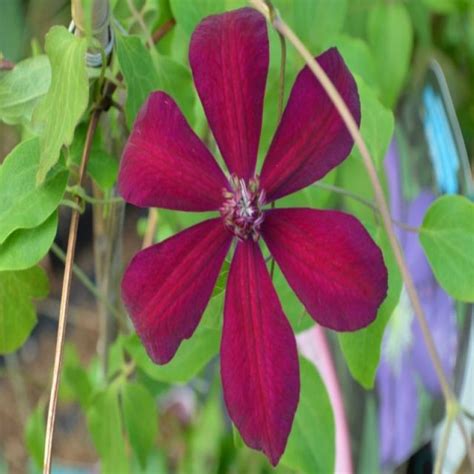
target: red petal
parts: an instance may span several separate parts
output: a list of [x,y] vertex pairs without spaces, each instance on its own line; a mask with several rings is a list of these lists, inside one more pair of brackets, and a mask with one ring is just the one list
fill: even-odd
[[231,243],[232,236],[223,226],[220,218],[216,218],[201,223],[183,231],[159,244],[150,247],[138,253],[133,259],[126,270],[122,283],[122,296],[138,334],[141,338],[151,358],[157,363],[164,364],[172,358],[182,341],[191,337],[199,322],[211,295],[222,264]]
[[206,211],[219,209],[223,201],[222,190],[228,186],[227,180],[209,151],[192,130],[173,99],[164,92],[156,92],[151,94],[142,108],[137,118],[123,154],[119,178],[119,191],[126,201],[141,207],[156,207],[188,211]]
[[238,243],[229,274],[225,301],[223,334],[221,348],[221,368],[224,396],[230,417],[240,432],[246,444],[255,449],[263,450],[275,466],[284,451],[291,428],[299,397],[299,369],[295,339],[290,326],[283,312],[276,293],[274,289],[258,244],[250,240]]
[[366,326],[374,320],[379,306],[385,298],[387,290],[387,272],[381,251],[358,220],[352,216],[341,212],[304,209],[276,209],[267,212],[261,229],[264,240],[291,287],[314,319],[323,326],[340,331],[352,331]]
[[[273,139],[261,172],[261,185],[266,191],[268,201],[274,200],[303,188],[321,178],[328,172],[343,161],[349,154],[353,145],[353,141],[346,127],[325,91],[307,66],[298,74],[280,124]],[[358,123],[360,123],[360,104],[356,84],[354,79],[337,50],[333,48],[315,58],[333,82]]]
[[196,86],[211,128],[223,157],[231,173],[236,173],[240,178],[249,179],[254,173],[262,122],[263,100],[269,60],[268,39],[265,18],[259,13],[250,7],[226,13],[207,17],[196,27],[191,40],[189,58]]

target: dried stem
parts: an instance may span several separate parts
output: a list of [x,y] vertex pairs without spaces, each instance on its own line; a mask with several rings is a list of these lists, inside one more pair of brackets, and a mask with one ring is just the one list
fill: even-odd
[[[387,203],[373,161],[355,120],[341,96],[328,76],[301,41],[281,18],[269,2],[264,0],[249,0],[249,2],[269,20],[277,31],[283,35],[294,47],[319,81],[340,115],[360,152],[374,191],[376,203],[382,218],[382,222],[385,229],[398,266],[417,319],[432,362],[440,384],[447,409],[452,405],[458,403],[444,370],[425,317],[413,280],[409,271],[400,245],[394,231]],[[462,426],[461,431],[466,434],[466,447],[470,460],[473,456],[461,418],[456,421]]]
[[[51,460],[53,436],[61,369],[62,363],[66,324],[73,268],[78,226],[80,214],[78,210],[73,210],[70,223],[66,257],[61,298],[60,307],[53,374],[47,420],[43,472],[45,474],[49,474],[51,470]],[[97,127],[101,111],[100,109],[94,109],[90,119],[80,165],[78,184],[80,187],[83,181],[92,143],[93,137]],[[76,197],[77,205],[80,199]]]

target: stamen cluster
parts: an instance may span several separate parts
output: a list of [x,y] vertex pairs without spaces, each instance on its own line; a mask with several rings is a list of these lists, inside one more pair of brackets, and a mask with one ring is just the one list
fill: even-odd
[[226,227],[231,230],[234,235],[241,240],[246,240],[250,235],[255,242],[260,238],[260,227],[264,219],[264,214],[262,209],[265,203],[265,191],[259,189],[259,178],[255,177],[249,180],[248,184],[243,180],[232,174],[230,181],[232,192],[224,188],[223,195],[225,200],[219,211],[222,216]]

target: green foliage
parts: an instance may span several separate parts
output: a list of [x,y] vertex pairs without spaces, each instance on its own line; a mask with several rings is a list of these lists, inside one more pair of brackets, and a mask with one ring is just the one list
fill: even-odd
[[19,348],[26,340],[36,323],[36,312],[31,300],[35,298],[45,297],[48,292],[48,281],[42,269],[38,267],[34,267],[29,269],[20,271],[13,272],[5,271],[0,273],[0,354],[12,352]]
[[368,21],[368,39],[374,55],[377,73],[384,103],[390,107],[394,106],[406,78],[411,55],[413,42],[413,33],[411,21],[404,5],[400,2],[380,2],[370,10]]
[[157,365],[151,361],[137,335],[131,336],[125,343],[125,348],[129,353],[138,367],[144,371],[151,379],[169,383],[183,383],[188,381],[198,374],[204,367],[218,352],[220,337],[220,331],[206,327],[201,323],[191,339],[183,341],[176,354],[170,362],[164,365]]
[[127,383],[122,386],[121,394],[122,400],[122,407],[125,427],[133,450],[139,461],[141,468],[145,469],[148,457],[151,452],[157,433],[157,413],[156,402],[150,393],[141,385],[137,383]]
[[121,70],[128,87],[128,94],[125,109],[128,126],[131,127],[139,110],[150,93],[156,90],[162,90],[171,95],[189,120],[192,115],[194,97],[189,70],[169,57],[159,55],[156,51],[153,55],[145,47],[138,36],[117,36],[117,54]]
[[40,135],[40,163],[37,176],[37,181],[40,185],[45,179],[48,172],[59,159],[61,147],[72,142],[75,128],[87,108],[89,95],[89,84],[85,60],[85,54],[87,46],[86,40],[75,36],[70,33],[64,27],[54,26],[46,36],[45,49],[50,61],[52,75],[51,86],[47,94],[35,110],[33,117],[34,123]]
[[435,201],[428,210],[424,218],[419,237],[424,250],[437,281],[451,296],[462,301],[474,302],[474,204],[464,197],[458,196],[443,196]]
[[295,32],[312,53],[315,54],[321,51],[324,44],[336,36],[341,30],[344,24],[347,8],[348,0],[300,0],[296,1],[292,0],[275,0],[273,3],[287,23]]
[[126,454],[125,440],[122,433],[122,425],[118,394],[118,387],[114,385],[109,385],[106,389],[97,393],[93,399],[87,411],[88,426],[95,446],[100,457],[101,465],[101,472],[104,474],[126,474],[129,470],[128,462]]
[[300,358],[300,372],[301,386],[299,403],[286,449],[281,459],[281,463],[298,471],[307,474],[327,473],[334,472],[335,458],[335,428],[332,407],[325,385],[314,365],[304,358]]
[[58,219],[57,212],[53,212],[49,218],[37,227],[29,229],[20,229],[13,232],[0,246],[0,271],[22,270],[31,267],[39,262],[45,256],[52,244],[57,231]]
[[173,16],[189,37],[198,23],[206,16],[249,5],[245,0],[170,0],[170,4]]
[[30,415],[27,421],[24,434],[26,447],[37,468],[42,469],[43,465],[43,461],[45,438],[46,431],[44,414],[44,405],[40,403],[33,411]]
[[16,65],[14,69],[0,76],[0,120],[12,125],[19,124],[25,124],[31,121],[33,110],[40,98],[46,94],[50,86],[51,78],[51,69],[49,61],[46,55],[42,55],[25,59]]
[[66,343],[64,350],[64,358],[62,370],[62,381],[60,387],[60,396],[62,400],[74,401],[78,402],[83,410],[86,411],[93,393],[93,385],[87,372],[83,367],[80,360],[75,347],[71,344]]
[[40,156],[38,139],[34,138],[20,143],[6,158],[4,162],[0,167],[0,244],[2,244],[8,236],[18,229],[30,229],[43,223],[56,209],[64,193],[68,173],[58,167],[52,170],[48,175],[46,179],[40,186],[36,187],[36,177]]
[[384,331],[390,317],[398,303],[402,287],[402,279],[394,256],[390,246],[386,232],[379,226],[372,232],[372,236],[382,251],[388,272],[388,291],[387,296],[378,311],[376,319],[367,327],[355,332],[337,333],[342,353],[352,376],[366,389],[371,389],[374,384],[376,372],[379,362]]

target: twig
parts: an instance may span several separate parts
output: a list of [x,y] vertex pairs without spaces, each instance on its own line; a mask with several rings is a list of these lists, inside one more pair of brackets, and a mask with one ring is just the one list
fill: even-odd
[[[288,39],[309,67],[322,86],[339,113],[361,154],[368,175],[374,190],[375,200],[380,213],[396,260],[421,330],[432,362],[440,384],[447,409],[453,404],[458,403],[455,395],[449,383],[443,368],[412,278],[393,228],[388,207],[374,164],[364,140],[354,119],[346,104],[330,79],[301,41],[281,18],[268,0],[248,0],[272,23],[273,27]],[[462,421],[458,417],[457,422],[462,427],[461,431],[465,433],[466,448],[470,461],[474,459]]]
[[[77,210],[73,210],[70,223],[66,257],[61,297],[54,365],[52,382],[48,412],[46,431],[43,472],[45,474],[49,474],[51,470],[51,460],[53,436],[58,394],[62,363],[66,324],[73,268],[78,226],[80,214]],[[80,165],[78,185],[81,186],[84,178],[85,172],[91,149],[93,137],[97,127],[101,111],[102,110],[96,107],[93,111],[90,119]],[[76,198],[77,203],[79,204],[79,198]]]
[[[346,196],[351,198],[368,207],[378,214],[380,214],[379,208],[372,202],[362,197],[357,194],[340,187],[326,183],[320,182],[315,182],[313,186]],[[391,221],[400,228],[409,232],[419,233],[419,228],[408,225],[391,217]]]
[[[92,281],[87,275],[77,264],[73,264],[73,273],[88,291],[97,299],[103,302],[107,307],[110,312],[114,314],[118,318],[122,317],[116,308],[111,305],[102,295],[98,290],[95,285]],[[51,250],[55,256],[61,260],[64,264],[66,261],[66,255],[62,249],[55,243],[52,244]]]

